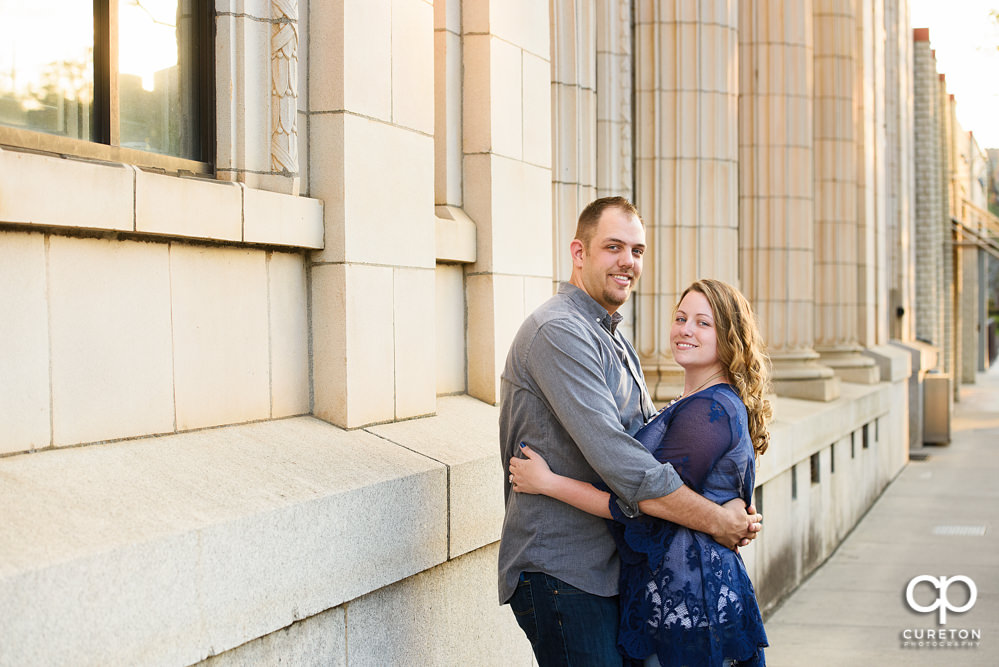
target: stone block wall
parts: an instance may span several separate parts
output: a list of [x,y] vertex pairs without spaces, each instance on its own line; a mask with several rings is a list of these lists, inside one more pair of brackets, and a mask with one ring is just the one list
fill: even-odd
[[[0,150],[0,664],[532,664],[529,644],[494,595],[504,462],[497,460],[498,382],[509,341],[527,313],[550,294],[578,207],[595,194],[624,194],[648,203],[655,251],[647,260],[651,306],[630,316],[649,360],[664,361],[671,295],[704,270],[755,290],[769,304],[774,343],[796,351],[790,381],[816,380],[815,400],[777,396],[771,450],[759,461],[759,503],[767,521],[763,536],[743,552],[765,608],[773,605],[818,567],[906,462],[912,429],[913,375],[906,353],[882,349],[879,330],[888,317],[881,283],[888,257],[867,251],[843,266],[865,267],[864,294],[837,294],[832,282],[820,286],[828,301],[863,310],[867,382],[839,381],[812,352],[816,229],[813,226],[813,43],[798,31],[775,44],[787,16],[811,31],[813,3],[537,3],[532,0],[217,0],[219,182],[5,149]],[[904,244],[907,223],[942,214],[940,188],[916,188],[917,202],[905,174],[939,184],[938,152],[919,153],[904,95],[884,105],[878,82],[906,91],[906,3],[858,2],[864,16],[851,28],[826,30],[863,41],[852,63],[865,105],[855,110],[857,92],[837,89],[836,108],[861,114],[865,143],[845,142],[831,152],[858,151],[866,237]],[[938,284],[940,238],[919,238],[895,253],[900,284],[928,275]],[[939,137],[939,111],[916,90],[915,136]],[[870,159],[881,107],[894,161]],[[280,137],[272,115],[293,108],[297,131]],[[911,47],[925,76],[936,77],[930,52],[917,40]],[[273,94],[274,71],[298,81],[294,93]],[[297,40],[294,64],[273,46]],[[754,63],[755,83],[736,64]],[[297,153],[297,168],[274,157]],[[882,234],[896,215],[898,236]]]
[[5,321],[0,336],[5,351],[0,359],[5,381],[0,391],[0,453],[16,453],[309,413],[307,300],[304,250],[322,246],[321,204],[315,200],[248,189],[242,185],[147,173],[125,165],[104,165],[0,149],[0,221],[8,226],[0,235],[0,270],[6,277],[0,289]]

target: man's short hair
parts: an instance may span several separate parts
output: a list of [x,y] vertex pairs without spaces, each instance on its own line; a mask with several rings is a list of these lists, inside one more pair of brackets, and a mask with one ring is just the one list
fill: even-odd
[[574,238],[580,240],[585,248],[589,248],[590,242],[595,234],[602,213],[608,208],[619,208],[637,218],[644,228],[644,223],[635,206],[626,198],[619,196],[598,198],[585,207],[579,216]]

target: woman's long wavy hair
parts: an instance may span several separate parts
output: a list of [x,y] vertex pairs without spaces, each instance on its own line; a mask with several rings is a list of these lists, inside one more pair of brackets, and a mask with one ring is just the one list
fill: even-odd
[[770,439],[767,424],[772,417],[772,407],[764,394],[770,390],[770,360],[758,328],[756,317],[748,301],[740,291],[725,282],[713,279],[701,279],[691,284],[680,297],[680,301],[692,290],[705,296],[712,310],[717,338],[717,350],[720,364],[727,375],[728,382],[733,385],[747,408],[749,422],[748,427],[755,454],[759,456],[766,451]]

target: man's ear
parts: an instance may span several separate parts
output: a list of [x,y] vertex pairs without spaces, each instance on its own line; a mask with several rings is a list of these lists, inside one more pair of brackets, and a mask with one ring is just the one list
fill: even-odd
[[582,267],[582,260],[584,252],[584,247],[582,241],[578,239],[573,239],[570,244],[570,253],[573,259],[574,266]]

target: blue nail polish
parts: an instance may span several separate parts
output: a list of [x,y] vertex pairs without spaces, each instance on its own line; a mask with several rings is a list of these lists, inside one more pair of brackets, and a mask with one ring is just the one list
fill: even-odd
[[523,442],[521,442],[520,445],[521,448],[524,448],[525,447],[525,443]]

